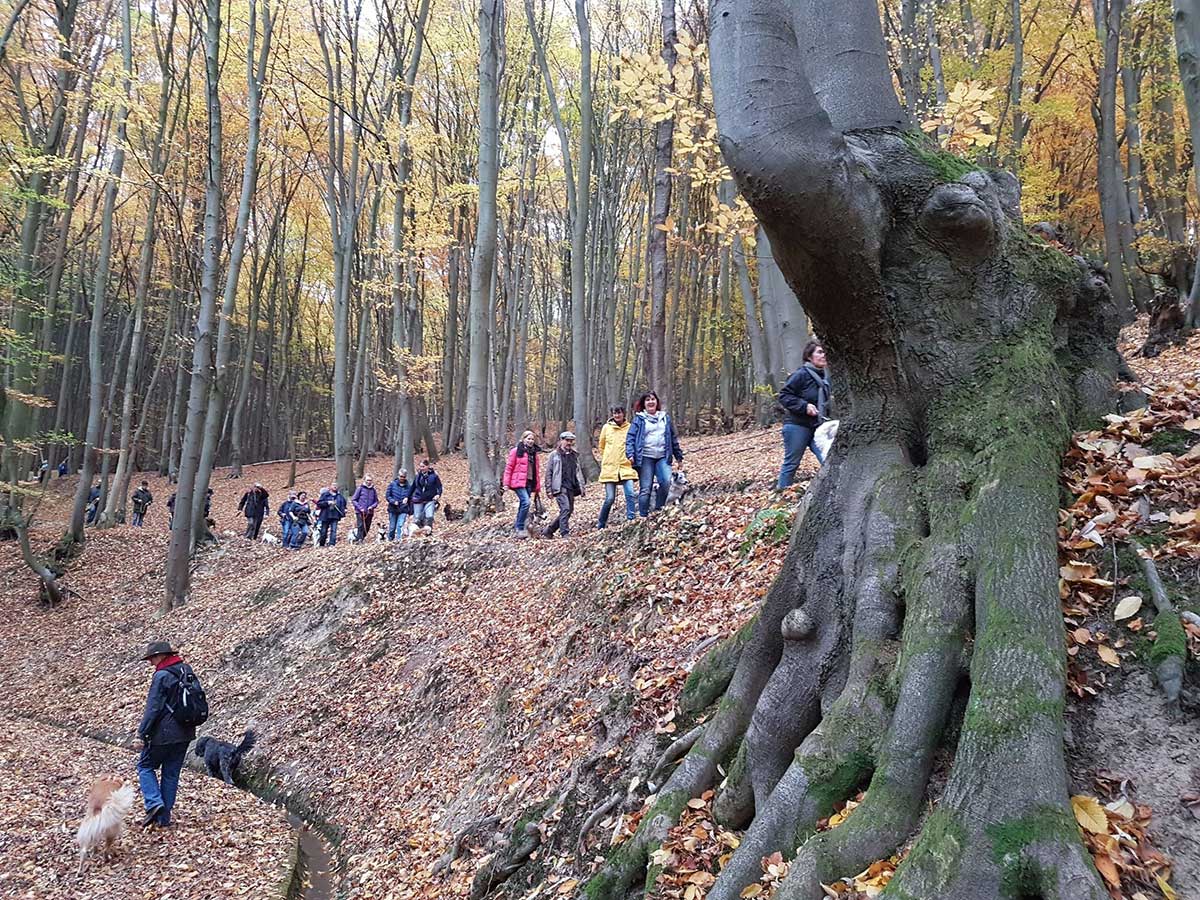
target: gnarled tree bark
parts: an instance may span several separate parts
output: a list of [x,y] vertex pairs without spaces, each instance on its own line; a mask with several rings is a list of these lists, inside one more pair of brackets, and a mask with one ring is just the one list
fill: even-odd
[[[1056,519],[1059,460],[1075,417],[1094,416],[1115,398],[1117,312],[1105,285],[1080,263],[1029,236],[1020,221],[1017,183],[1007,173],[979,171],[908,133],[891,85],[875,2],[867,0],[830,4],[806,0],[711,0],[710,9],[713,87],[723,154],[772,243],[777,262],[824,341],[843,387],[841,429],[830,459],[803,499],[783,569],[745,635],[736,670],[703,734],[661,789],[638,831],[586,886],[590,899],[624,897],[688,800],[711,786],[720,763],[729,773],[717,796],[717,816],[747,832],[706,897],[731,900],[762,875],[761,857],[780,850],[794,862],[776,898],[819,900],[825,883],[856,873],[917,837],[887,893],[914,900],[989,900],[1017,896],[1101,900],[1107,895],[1073,822],[1063,750],[1065,655],[1057,586]],[[863,787],[866,800],[838,829],[814,835],[818,819]],[[954,754],[941,796],[927,796],[935,756]]]

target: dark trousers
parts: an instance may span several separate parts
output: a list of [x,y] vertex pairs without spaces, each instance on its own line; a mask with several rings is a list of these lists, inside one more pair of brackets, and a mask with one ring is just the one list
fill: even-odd
[[338,520],[321,520],[319,524],[318,537],[318,546],[334,546],[336,543]]
[[247,524],[245,536],[250,539],[254,540],[258,539],[263,520],[263,514],[261,513],[251,516],[247,516]]
[[365,511],[360,511],[356,510],[357,530],[357,542],[362,542],[366,541],[371,528],[374,512],[374,510]]
[[567,491],[563,491],[556,495],[559,512],[558,516],[545,531],[545,537],[551,537],[556,530],[561,532],[563,537],[569,536],[569,522],[574,509],[575,501],[575,495]]
[[[188,742],[144,746],[138,759],[137,772],[146,812],[158,806],[162,808],[154,821],[162,825],[169,825],[176,797],[181,771],[185,761]],[[161,768],[161,782],[156,772]]]

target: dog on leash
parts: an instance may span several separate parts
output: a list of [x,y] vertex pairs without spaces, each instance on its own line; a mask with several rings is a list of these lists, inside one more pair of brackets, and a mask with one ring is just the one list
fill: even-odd
[[134,786],[115,775],[106,775],[98,778],[92,783],[88,796],[84,819],[79,827],[76,838],[80,848],[79,873],[82,874],[86,858],[91,854],[102,853],[106,861],[125,831],[125,821],[135,801]]
[[669,484],[666,505],[682,505],[686,497],[692,490],[690,486],[685,472],[683,470],[672,472]]
[[194,755],[204,760],[206,769],[210,776],[222,779],[226,784],[233,785],[233,777],[244,755],[254,747],[257,735],[251,730],[246,730],[242,740],[238,745],[206,735],[197,740],[194,750]]

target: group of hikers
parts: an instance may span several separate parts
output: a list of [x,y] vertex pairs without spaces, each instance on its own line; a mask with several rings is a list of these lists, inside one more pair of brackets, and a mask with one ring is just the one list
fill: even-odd
[[[605,497],[596,526],[602,529],[607,526],[619,487],[623,494],[627,520],[649,515],[651,508],[658,510],[666,503],[673,465],[682,464],[684,457],[673,422],[656,393],[649,390],[634,403],[634,418],[629,422],[625,406],[615,405],[610,408],[610,418],[601,430],[598,445],[601,458],[598,482],[604,486]],[[547,458],[543,475],[537,458],[541,450],[532,431],[526,431],[508,455],[502,484],[516,493],[519,502],[513,530],[518,538],[530,537],[529,511],[542,490],[556,501],[558,514],[541,533],[545,537],[568,536],[576,499],[585,495],[586,477],[576,449],[577,435],[564,430]]]
[[[435,514],[443,492],[442,483],[431,460],[423,459],[416,475],[410,481],[406,469],[400,469],[381,497],[371,475],[366,475],[348,499],[335,481],[322,490],[313,504],[305,490],[291,491],[276,512],[280,525],[280,542],[286,549],[300,549],[309,541],[315,526],[317,546],[336,546],[339,524],[351,509],[355,515],[355,524],[352,539],[359,543],[369,539],[376,512],[382,500],[387,506],[388,524],[384,535],[388,541],[404,538],[406,524],[427,534],[431,533]],[[260,482],[242,496],[239,506],[247,521],[245,537],[258,540],[263,521],[270,507],[269,494]]]
[[[402,467],[381,496],[371,476],[367,474],[348,499],[336,482],[321,490],[314,504],[305,490],[291,491],[276,511],[280,526],[280,542],[286,549],[301,549],[314,535],[317,546],[336,545],[340,522],[353,510],[356,524],[351,538],[356,542],[368,541],[379,504],[385,503],[389,520],[380,537],[391,542],[417,532],[429,533],[444,490],[433,461],[424,458],[412,479]],[[634,402],[632,419],[623,405],[613,405],[599,435],[600,470],[597,480],[605,489],[596,527],[606,528],[619,492],[624,498],[626,520],[644,517],[666,505],[673,470],[685,459],[674,424],[655,391],[646,391]],[[569,536],[576,500],[586,494],[587,478],[576,448],[576,434],[563,430],[542,466],[539,457],[543,452],[533,431],[526,431],[509,452],[501,484],[516,494],[518,504],[513,530],[518,538],[530,538],[530,511],[539,505],[542,492],[554,499],[558,512],[540,533],[543,537]],[[830,391],[823,345],[813,339],[804,347],[801,366],[790,377],[777,398],[783,421],[784,458],[775,487],[780,491],[791,487],[806,449],[822,464],[826,455],[818,431],[830,416]],[[269,493],[259,481],[242,495],[238,505],[246,520],[245,538],[257,540],[271,508]],[[146,480],[131,495],[132,525],[142,527],[153,498]],[[94,521],[99,504],[100,485],[93,486],[87,521]],[[209,516],[213,492],[210,488],[205,499],[205,516]],[[166,503],[173,518],[175,494]]]

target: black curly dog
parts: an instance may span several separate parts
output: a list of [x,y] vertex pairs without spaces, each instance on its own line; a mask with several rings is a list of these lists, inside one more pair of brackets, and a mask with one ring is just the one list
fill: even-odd
[[194,749],[195,756],[204,759],[208,774],[215,778],[220,778],[228,784],[233,785],[233,777],[243,756],[255,746],[256,736],[252,730],[247,730],[240,744],[236,745],[210,736],[205,736],[198,739]]

